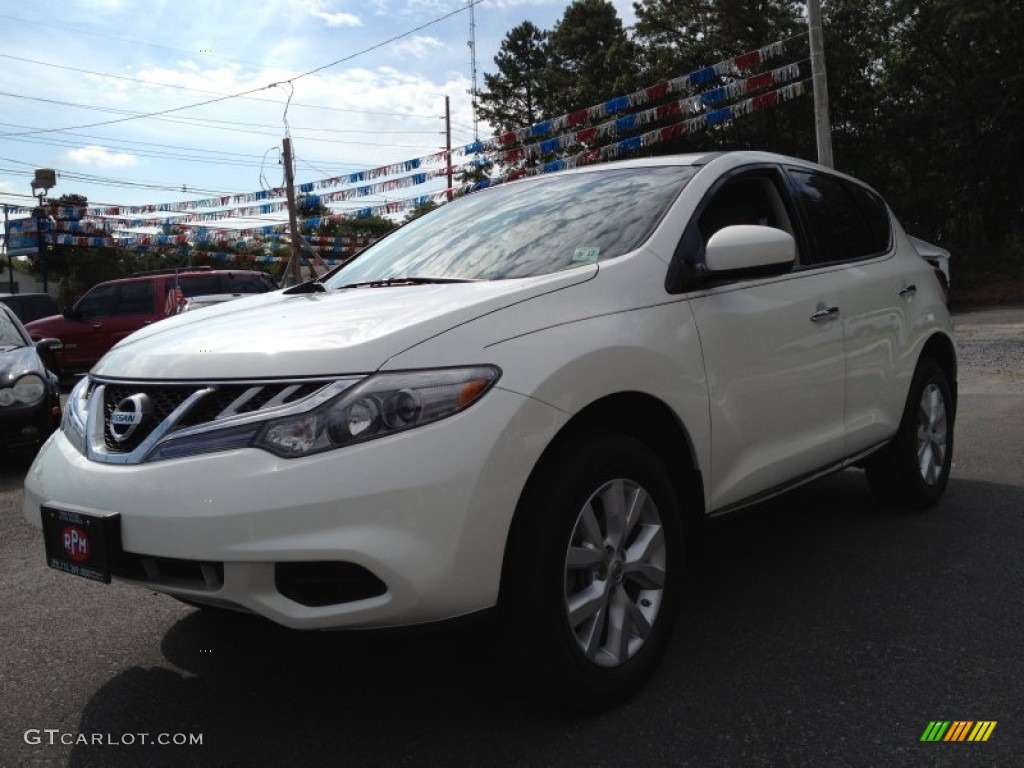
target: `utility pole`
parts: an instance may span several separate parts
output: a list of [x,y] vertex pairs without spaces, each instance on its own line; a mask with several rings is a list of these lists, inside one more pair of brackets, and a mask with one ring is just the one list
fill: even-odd
[[13,267],[11,253],[10,233],[9,224],[9,208],[7,204],[3,204],[4,216],[4,238],[9,277],[9,286],[7,292],[15,293]]
[[445,97],[446,149],[447,183],[447,200],[450,202],[453,198],[453,176],[451,146],[450,100],[448,96]]
[[289,219],[291,254],[289,264],[292,281],[292,285],[297,285],[302,282],[300,263],[301,241],[298,229],[296,205],[294,188],[292,150],[290,138],[286,136],[283,140],[283,152],[285,168],[285,178]]
[[56,183],[56,172],[52,169],[36,169],[31,186],[33,195],[38,195],[38,207],[35,212],[37,220],[37,231],[38,259],[41,266],[43,285],[43,292],[48,293],[48,267],[46,259],[45,237],[43,231],[46,212],[43,206],[45,197],[49,191]]
[[820,0],[808,0],[807,7],[809,31],[810,51],[818,164],[828,167],[834,167],[831,138],[827,84],[821,17]]
[[472,87],[470,91],[472,109],[474,132],[474,141],[479,142],[478,94],[477,75],[476,42],[475,5],[480,0],[469,0],[468,4],[470,13],[470,39],[468,43],[471,55],[471,71]]

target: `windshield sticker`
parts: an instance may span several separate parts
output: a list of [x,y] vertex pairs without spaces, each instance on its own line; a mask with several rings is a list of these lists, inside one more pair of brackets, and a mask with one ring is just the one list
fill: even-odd
[[578,247],[575,250],[571,260],[572,263],[592,263],[597,261],[599,256],[600,251],[600,247]]

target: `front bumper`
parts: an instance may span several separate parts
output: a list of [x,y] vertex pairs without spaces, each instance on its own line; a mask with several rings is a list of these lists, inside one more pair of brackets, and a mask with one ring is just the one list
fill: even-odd
[[29,405],[0,406],[0,449],[37,448],[60,424],[59,405],[56,395],[47,394],[42,401]]
[[[122,547],[141,569],[139,580],[149,588],[188,599],[242,608],[294,628],[388,627],[437,621],[488,608],[496,603],[506,536],[519,495],[541,452],[567,418],[562,411],[497,387],[468,410],[423,428],[300,459],[281,459],[259,449],[244,449],[126,467],[92,462],[76,451],[60,431],[42,450],[25,479],[24,516],[39,528],[42,505],[120,514]],[[384,594],[326,605],[305,605],[281,593],[279,563],[348,563],[384,582]],[[201,577],[188,579],[182,561]],[[166,567],[142,567],[153,561]]]

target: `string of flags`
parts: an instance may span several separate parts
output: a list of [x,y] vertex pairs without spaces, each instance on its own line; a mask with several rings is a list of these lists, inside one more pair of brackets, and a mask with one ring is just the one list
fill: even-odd
[[510,164],[538,158],[577,145],[585,145],[617,135],[628,133],[639,127],[658,121],[688,115],[698,115],[705,111],[707,116],[722,112],[711,108],[746,94],[752,93],[772,85],[798,79],[801,74],[800,63],[794,63],[677,101],[671,102],[553,138],[503,152],[493,156],[493,162],[500,164]]
[[[449,164],[455,158],[502,150],[513,144],[549,135],[583,123],[635,108],[675,93],[693,93],[719,76],[737,76],[786,53],[786,41],[778,41],[762,47],[634,92],[614,97],[604,102],[535,124],[518,128],[486,141],[477,141],[452,149],[452,159],[445,150],[425,156],[352,173],[327,178],[298,185],[299,193],[309,195],[315,191],[345,184],[362,184],[367,181],[410,172],[435,163],[443,163],[443,167],[431,170],[427,175],[431,178],[447,174]],[[191,211],[207,208],[222,208],[283,198],[287,195],[284,186],[272,189],[196,200],[133,206],[111,206],[89,207],[84,214],[90,217],[121,217],[132,218],[142,215]],[[381,191],[365,191],[374,188],[387,192],[402,186],[364,185],[362,194],[350,193],[336,201],[377,194]],[[240,209],[256,213],[238,215],[260,215],[261,205]],[[31,213],[33,208],[11,208],[16,212]],[[712,94],[723,89],[712,89]]]
[[[596,105],[453,149],[401,162],[299,185],[298,190],[311,205],[344,202],[411,188],[458,171],[495,164],[507,166],[533,160],[532,165],[475,183],[470,190],[445,189],[434,193],[362,207],[345,213],[306,219],[303,224],[314,229],[330,221],[398,214],[429,203],[441,204],[460,194],[525,176],[551,172],[619,158],[649,146],[714,127],[803,95],[808,81],[800,79],[802,62],[785,65],[763,73],[738,76],[786,53],[786,41],[780,41]],[[48,214],[73,220],[86,216],[90,221],[60,221],[65,231],[47,233],[47,242],[68,245],[148,248],[154,245],[191,245],[257,237],[280,238],[289,225],[284,220],[259,227],[228,228],[194,227],[186,235],[142,234],[125,230],[142,227],[160,227],[263,216],[287,211],[286,190],[282,187],[250,193],[154,205],[92,207],[47,205]],[[318,241],[316,251],[352,247],[350,243],[326,241],[332,238],[306,238]],[[686,118],[636,136],[629,136],[642,126],[675,118]],[[583,151],[544,162],[542,158],[581,146]],[[676,94],[681,98],[637,111],[637,108]],[[734,78],[727,84],[699,91],[721,77]],[[9,206],[15,212],[33,214],[34,208]],[[344,185],[356,185],[327,193],[317,191]],[[455,156],[469,159],[456,167]],[[239,258],[239,254],[224,254],[224,258]]]
[[[509,172],[502,177],[480,181],[473,191],[519,178],[563,170],[616,159],[646,147],[720,125],[752,113],[766,110],[805,94],[808,80],[804,79],[754,96],[645,133],[532,167]],[[190,242],[208,242],[189,234],[163,235],[131,235],[119,237],[92,237],[61,233],[51,233],[46,236],[49,242],[68,245],[90,246],[137,245],[184,245]],[[440,204],[446,201],[449,189],[434,194],[362,208],[348,215],[335,215],[307,219],[302,223],[314,229],[328,222],[398,213],[432,202]],[[222,233],[233,232],[242,238],[279,233],[288,227],[285,223],[258,228],[235,230],[217,230]],[[663,105],[671,109],[657,118],[687,114],[678,103]],[[774,77],[782,77],[799,71],[797,64],[767,73]],[[218,239],[226,239],[223,233]]]
[[677,93],[693,93],[719,76],[735,76],[758,66],[785,53],[786,49],[785,41],[779,41],[763,47],[628,94],[615,97],[604,102],[554,118],[506,132],[483,145],[483,151],[497,149],[560,132],[588,121],[595,121],[616,113],[626,111]]
[[480,181],[474,187],[473,191],[524,177],[554,172],[617,159],[643,148],[726,123],[749,114],[773,108],[779,104],[803,95],[810,80],[804,79],[776,89],[677,123],[655,129],[646,133],[585,151],[529,168],[514,170],[500,177]]

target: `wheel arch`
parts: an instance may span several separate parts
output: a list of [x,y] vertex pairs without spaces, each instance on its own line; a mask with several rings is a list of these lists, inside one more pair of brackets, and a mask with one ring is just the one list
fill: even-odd
[[[534,483],[542,482],[545,472],[549,471],[571,443],[589,433],[604,432],[618,432],[643,442],[658,456],[675,491],[682,523],[687,532],[697,534],[704,516],[703,480],[695,459],[696,454],[689,434],[673,410],[659,398],[640,392],[621,392],[605,396],[591,403],[575,414],[559,431],[544,450],[531,472],[520,498],[528,496]],[[510,553],[517,540],[518,523],[522,520],[521,510],[517,508],[510,525],[503,558],[499,606],[506,595],[511,558]],[[698,535],[685,537],[687,555],[694,554]]]
[[954,343],[950,337],[942,333],[935,333],[925,342],[918,360],[918,366],[924,358],[934,360],[946,374],[950,387],[955,414],[958,396],[956,353]]

